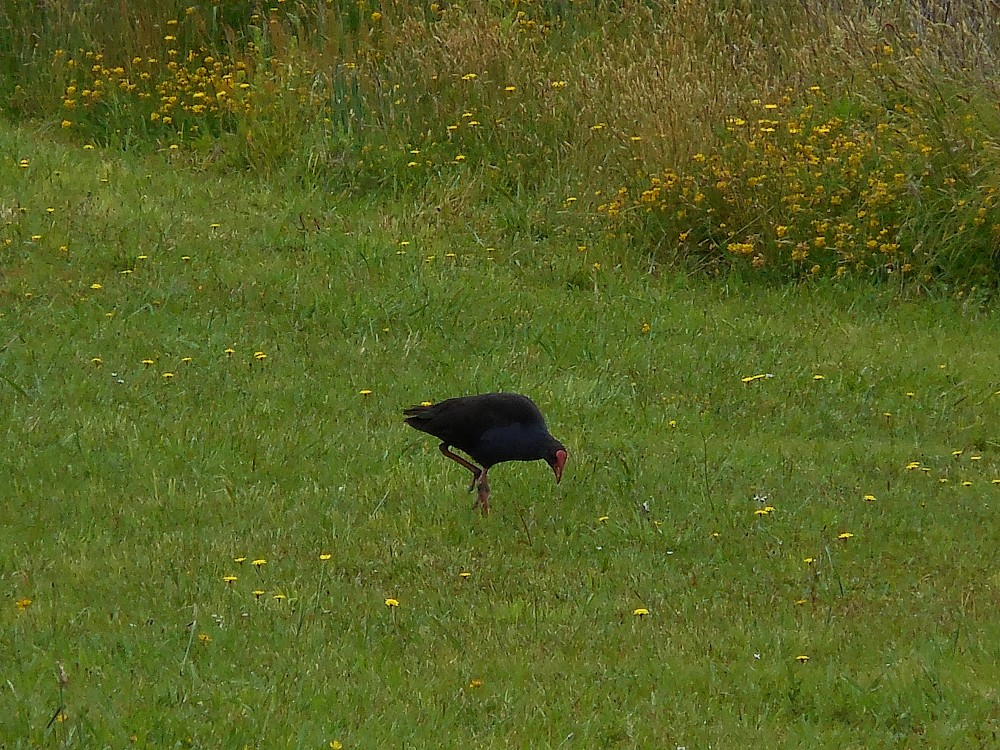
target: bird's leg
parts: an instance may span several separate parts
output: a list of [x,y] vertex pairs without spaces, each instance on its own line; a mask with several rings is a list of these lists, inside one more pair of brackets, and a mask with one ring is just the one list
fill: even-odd
[[489,512],[489,501],[490,489],[487,480],[487,471],[485,468],[478,478],[477,485],[478,490],[476,503],[473,508],[479,507],[485,517]]
[[469,470],[473,473],[473,478],[469,488],[470,493],[475,488],[480,477],[484,475],[484,471],[475,465],[458,455],[450,451],[447,443],[441,443],[439,447],[442,453],[447,457],[457,462]]

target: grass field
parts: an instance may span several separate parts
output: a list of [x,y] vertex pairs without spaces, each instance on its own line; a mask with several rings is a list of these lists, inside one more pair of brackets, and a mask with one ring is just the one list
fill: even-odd
[[[426,231],[420,216],[398,204],[330,201],[320,194],[174,170],[166,157],[137,159],[55,143],[31,130],[6,127],[0,134],[6,225],[0,318],[5,490],[1,543],[5,747],[431,747],[740,747],[989,747],[997,729],[998,579],[990,561],[1000,541],[993,510],[1000,488],[997,434],[1000,324],[994,312],[953,300],[907,302],[878,287],[821,282],[782,288],[651,274],[600,246],[582,252],[566,241],[478,246],[471,234]],[[464,474],[399,420],[402,406],[492,388],[531,393],[571,452],[567,474],[558,488],[542,464],[508,465],[494,472],[494,513],[485,519],[472,512]]]
[[[996,107],[1000,26],[989,3],[736,3],[470,2],[415,4],[297,0],[272,4],[153,1],[139,14],[126,7],[55,0],[0,7],[0,695],[0,748],[883,748],[995,748],[1000,727],[1000,578],[995,504],[1000,498],[1000,262],[1000,116]],[[491,471],[493,514],[474,513],[467,474],[401,421],[407,405],[494,389],[530,394],[570,454],[561,485],[543,463],[502,465]]]

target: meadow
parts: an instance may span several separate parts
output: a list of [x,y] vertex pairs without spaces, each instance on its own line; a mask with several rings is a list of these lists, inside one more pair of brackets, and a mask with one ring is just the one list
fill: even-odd
[[[0,746],[7,748],[718,747],[833,748],[994,747],[1000,727],[996,500],[1000,499],[1000,319],[995,312],[998,150],[991,18],[971,2],[957,19],[843,2],[822,13],[796,5],[540,3],[499,4],[171,3],[158,0],[144,17],[69,3],[14,3],[0,13],[5,118],[0,122],[0,429],[4,504],[0,508]],[[490,517],[472,512],[466,473],[441,456],[434,441],[402,425],[403,407],[493,389],[531,394],[570,453],[560,486],[543,463],[496,467]]]

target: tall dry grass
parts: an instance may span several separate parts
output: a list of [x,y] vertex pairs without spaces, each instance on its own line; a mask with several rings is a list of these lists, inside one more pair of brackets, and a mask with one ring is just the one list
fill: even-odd
[[[73,137],[115,145],[170,148],[199,165],[282,173],[337,192],[401,191],[413,195],[433,193],[469,211],[489,200],[511,201],[585,216],[623,191],[642,191],[662,170],[686,171],[693,155],[719,152],[731,139],[727,118],[751,116],[757,100],[797,100],[812,86],[822,87],[840,115],[904,103],[911,117],[926,118],[943,150],[952,138],[974,138],[986,152],[996,147],[1000,31],[991,2],[903,1],[890,3],[850,0],[832,3],[683,0],[676,2],[547,2],[381,3],[305,0],[269,4],[152,2],[141,7],[52,0],[44,4],[15,1],[0,12],[0,45],[8,113],[57,121]],[[648,247],[654,243],[640,223],[617,229]],[[975,126],[960,133],[947,123],[971,120]],[[883,64],[885,48],[894,49],[891,71]]]

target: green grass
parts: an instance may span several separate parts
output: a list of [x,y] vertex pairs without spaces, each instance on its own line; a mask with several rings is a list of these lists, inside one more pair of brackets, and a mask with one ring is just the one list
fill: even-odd
[[[304,187],[177,168],[169,155],[140,157],[56,143],[33,128],[0,127],[0,382],[4,501],[0,514],[1,744],[5,747],[380,747],[986,747],[997,730],[998,580],[990,562],[998,545],[1000,318],[973,300],[907,300],[876,286],[824,281],[774,287],[729,278],[706,282],[640,263],[624,244],[567,227],[550,235],[495,231],[414,201],[338,197]],[[473,514],[464,472],[441,457],[433,441],[401,424],[400,409],[423,400],[503,388],[532,395],[571,454],[561,486],[543,464],[506,465],[493,471],[493,515]]]

